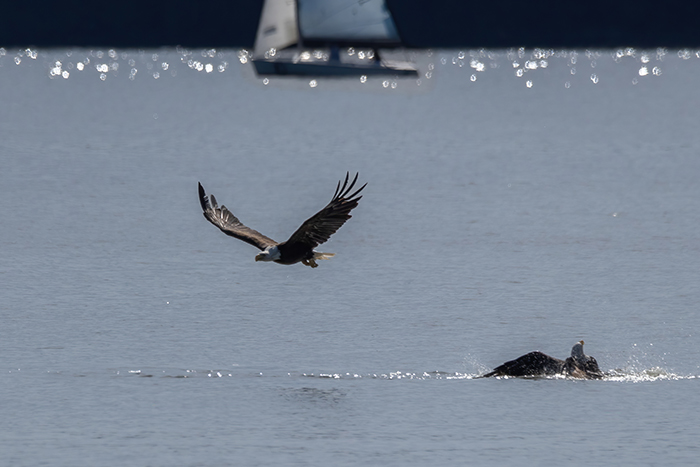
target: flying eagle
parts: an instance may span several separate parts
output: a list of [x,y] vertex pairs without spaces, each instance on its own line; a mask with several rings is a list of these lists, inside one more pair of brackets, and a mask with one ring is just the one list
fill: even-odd
[[207,196],[203,187],[199,182],[199,197],[205,218],[226,234],[244,241],[263,251],[255,256],[256,261],[273,261],[280,264],[290,265],[300,261],[304,264],[313,268],[318,267],[316,260],[329,259],[335,254],[318,252],[313,249],[325,242],[350,218],[350,211],[356,207],[362,196],[357,196],[364,188],[366,184],[361,187],[352,194],[348,194],[353,188],[357,180],[359,172],[348,186],[349,171],[343,184],[339,180],[334,196],[326,206],[313,216],[305,221],[291,236],[287,241],[279,243],[260,233],[244,225],[224,206],[219,207],[214,195]]

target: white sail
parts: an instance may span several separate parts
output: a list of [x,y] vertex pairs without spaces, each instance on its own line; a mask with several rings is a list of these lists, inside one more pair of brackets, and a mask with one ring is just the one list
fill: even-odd
[[296,13],[296,4],[295,0],[265,0],[257,32],[254,51],[256,56],[260,56],[271,49],[275,49],[279,50],[292,45],[298,42],[298,31]]
[[384,0],[298,0],[299,29],[303,39],[325,42],[380,44],[398,44],[400,39],[393,20]]

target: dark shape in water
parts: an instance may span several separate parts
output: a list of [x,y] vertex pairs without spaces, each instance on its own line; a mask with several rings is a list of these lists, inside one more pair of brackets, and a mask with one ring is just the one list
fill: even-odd
[[599,379],[603,377],[595,358],[584,354],[583,349],[584,341],[580,341],[573,346],[570,357],[565,360],[555,358],[538,351],[533,351],[514,360],[506,362],[482,377],[503,376],[545,376],[562,375],[584,379]]

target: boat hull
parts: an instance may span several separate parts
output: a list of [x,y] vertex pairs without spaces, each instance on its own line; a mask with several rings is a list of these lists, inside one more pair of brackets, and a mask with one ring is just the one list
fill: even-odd
[[410,66],[371,65],[325,62],[312,63],[304,62],[297,62],[282,60],[266,60],[252,59],[258,76],[271,75],[275,75],[333,77],[347,77],[367,75],[370,76],[384,75],[414,77],[418,77],[418,70]]

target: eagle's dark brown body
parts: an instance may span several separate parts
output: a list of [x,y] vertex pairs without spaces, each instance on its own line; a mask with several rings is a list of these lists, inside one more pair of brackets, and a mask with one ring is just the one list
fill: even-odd
[[595,358],[583,354],[583,341],[579,341],[572,349],[572,355],[565,360],[555,358],[538,351],[533,351],[518,358],[504,363],[485,375],[483,377],[502,376],[531,377],[560,375],[586,379],[599,379],[603,377]]

